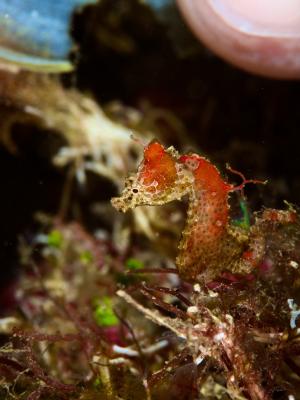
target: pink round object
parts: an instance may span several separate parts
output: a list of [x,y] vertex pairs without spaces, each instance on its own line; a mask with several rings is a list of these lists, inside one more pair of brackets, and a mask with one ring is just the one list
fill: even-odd
[[300,78],[300,0],[181,0],[177,0],[178,5],[189,25],[199,39],[205,43],[208,47],[221,57],[247,71],[275,78]]

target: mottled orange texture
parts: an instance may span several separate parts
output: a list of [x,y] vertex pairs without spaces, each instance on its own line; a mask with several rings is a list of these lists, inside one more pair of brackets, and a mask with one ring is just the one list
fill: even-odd
[[243,251],[244,244],[242,234],[237,230],[229,229],[229,209],[228,200],[229,194],[233,187],[231,184],[227,183],[218,170],[209,160],[196,154],[188,154],[180,157],[179,161],[192,174],[194,179],[189,205],[186,224],[179,247],[180,251],[176,260],[177,266],[181,274],[185,279],[194,280],[198,280],[205,277],[206,280],[215,275],[220,268],[229,269],[232,271],[244,269],[239,264],[239,260]]
[[264,224],[273,223],[293,222],[293,211],[265,210],[262,217],[257,218],[255,224],[248,230],[231,223],[230,218],[229,196],[233,192],[242,190],[247,183],[263,183],[259,181],[248,180],[239,172],[227,167],[229,171],[236,174],[242,179],[242,183],[237,186],[228,183],[221,175],[218,169],[207,158],[194,154],[180,155],[172,148],[165,149],[159,142],[152,142],[144,149],[144,159],[139,167],[137,174],[128,178],[125,183],[125,187],[121,197],[112,199],[112,204],[118,209],[124,212],[141,205],[162,205],[174,200],[180,200],[184,195],[188,195],[189,201],[186,223],[179,246],[179,252],[175,262],[182,278],[191,281],[208,281],[226,270],[232,273],[248,273],[258,266],[265,254],[265,238],[260,234],[261,228]]
[[187,168],[191,170],[195,176],[195,184],[198,188],[198,190],[206,189],[212,192],[212,191],[216,190],[225,195],[232,189],[232,185],[226,182],[218,170],[207,158],[200,156],[196,154],[187,154],[179,157],[179,162],[185,164]]
[[274,222],[278,222],[282,224],[294,223],[297,219],[297,214],[295,210],[291,209],[290,209],[286,211],[280,210],[267,209],[263,211],[263,216],[264,220],[266,220]]
[[195,215],[204,212],[208,220],[209,218],[209,230],[206,230],[206,238],[210,241],[209,237],[211,236],[215,237],[223,232],[228,223],[228,219],[229,209],[227,199],[228,201],[228,193],[232,190],[232,186],[225,181],[216,167],[207,159],[196,154],[192,154],[188,155],[184,155],[179,158],[179,162],[183,163],[186,168],[190,170],[194,177],[194,188],[197,194],[196,198],[193,205],[202,208],[193,214]]
[[140,180],[145,186],[149,192],[154,192],[164,190],[174,184],[177,177],[176,165],[174,160],[172,156],[166,152],[164,148],[159,142],[153,142],[144,148],[144,160],[141,168],[140,175]]

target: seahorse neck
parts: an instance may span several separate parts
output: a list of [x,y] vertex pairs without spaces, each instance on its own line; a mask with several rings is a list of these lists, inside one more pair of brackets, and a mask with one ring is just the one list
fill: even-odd
[[227,194],[222,191],[221,192],[216,190],[213,191],[209,188],[204,189],[195,188],[190,195],[188,211],[187,213],[186,228],[195,239],[200,238],[205,241],[216,240],[226,229],[228,222],[228,214],[229,208],[227,202]]
[[216,167],[212,165],[209,161],[204,158],[199,158],[197,167],[193,172],[194,181],[189,194],[189,204],[186,224],[186,228],[192,236],[199,237],[206,241],[216,239],[226,228],[228,224],[228,218],[229,210],[228,201],[229,185],[224,181]]

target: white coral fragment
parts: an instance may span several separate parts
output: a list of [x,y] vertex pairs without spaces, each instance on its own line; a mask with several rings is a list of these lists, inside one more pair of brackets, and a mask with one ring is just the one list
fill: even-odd
[[298,305],[295,303],[293,299],[288,299],[287,302],[289,307],[291,311],[290,326],[293,329],[297,328],[296,327],[296,321],[297,319],[300,314],[300,309],[298,309]]

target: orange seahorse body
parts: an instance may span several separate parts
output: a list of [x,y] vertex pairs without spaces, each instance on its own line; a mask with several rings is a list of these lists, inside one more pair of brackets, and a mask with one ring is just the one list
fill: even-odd
[[181,276],[185,279],[192,281],[201,279],[206,281],[218,275],[221,271],[228,270],[232,272],[249,272],[253,265],[260,257],[260,253],[255,256],[255,260],[248,261],[243,255],[247,249],[248,237],[245,231],[230,225],[228,199],[230,192],[242,188],[247,181],[245,179],[242,185],[235,187],[224,180],[216,167],[207,159],[196,154],[190,154],[181,156],[172,148],[166,149],[157,142],[151,142],[144,150],[144,157],[136,175],[128,178],[125,184],[125,188],[121,196],[112,200],[113,205],[124,212],[140,205],[161,205],[176,199],[180,199],[185,195],[189,195],[189,203],[187,221],[179,247],[179,253],[175,261]]
[[179,270],[184,277],[195,279],[199,275],[204,273],[208,277],[215,275],[221,266],[232,270],[232,265],[237,263],[237,256],[241,256],[243,249],[237,239],[230,234],[228,229],[229,217],[229,212],[228,197],[232,186],[223,179],[216,167],[209,162],[206,158],[195,155],[184,155],[178,159],[193,175],[194,179],[194,183],[190,194],[187,221],[179,247],[180,251],[176,261]]

